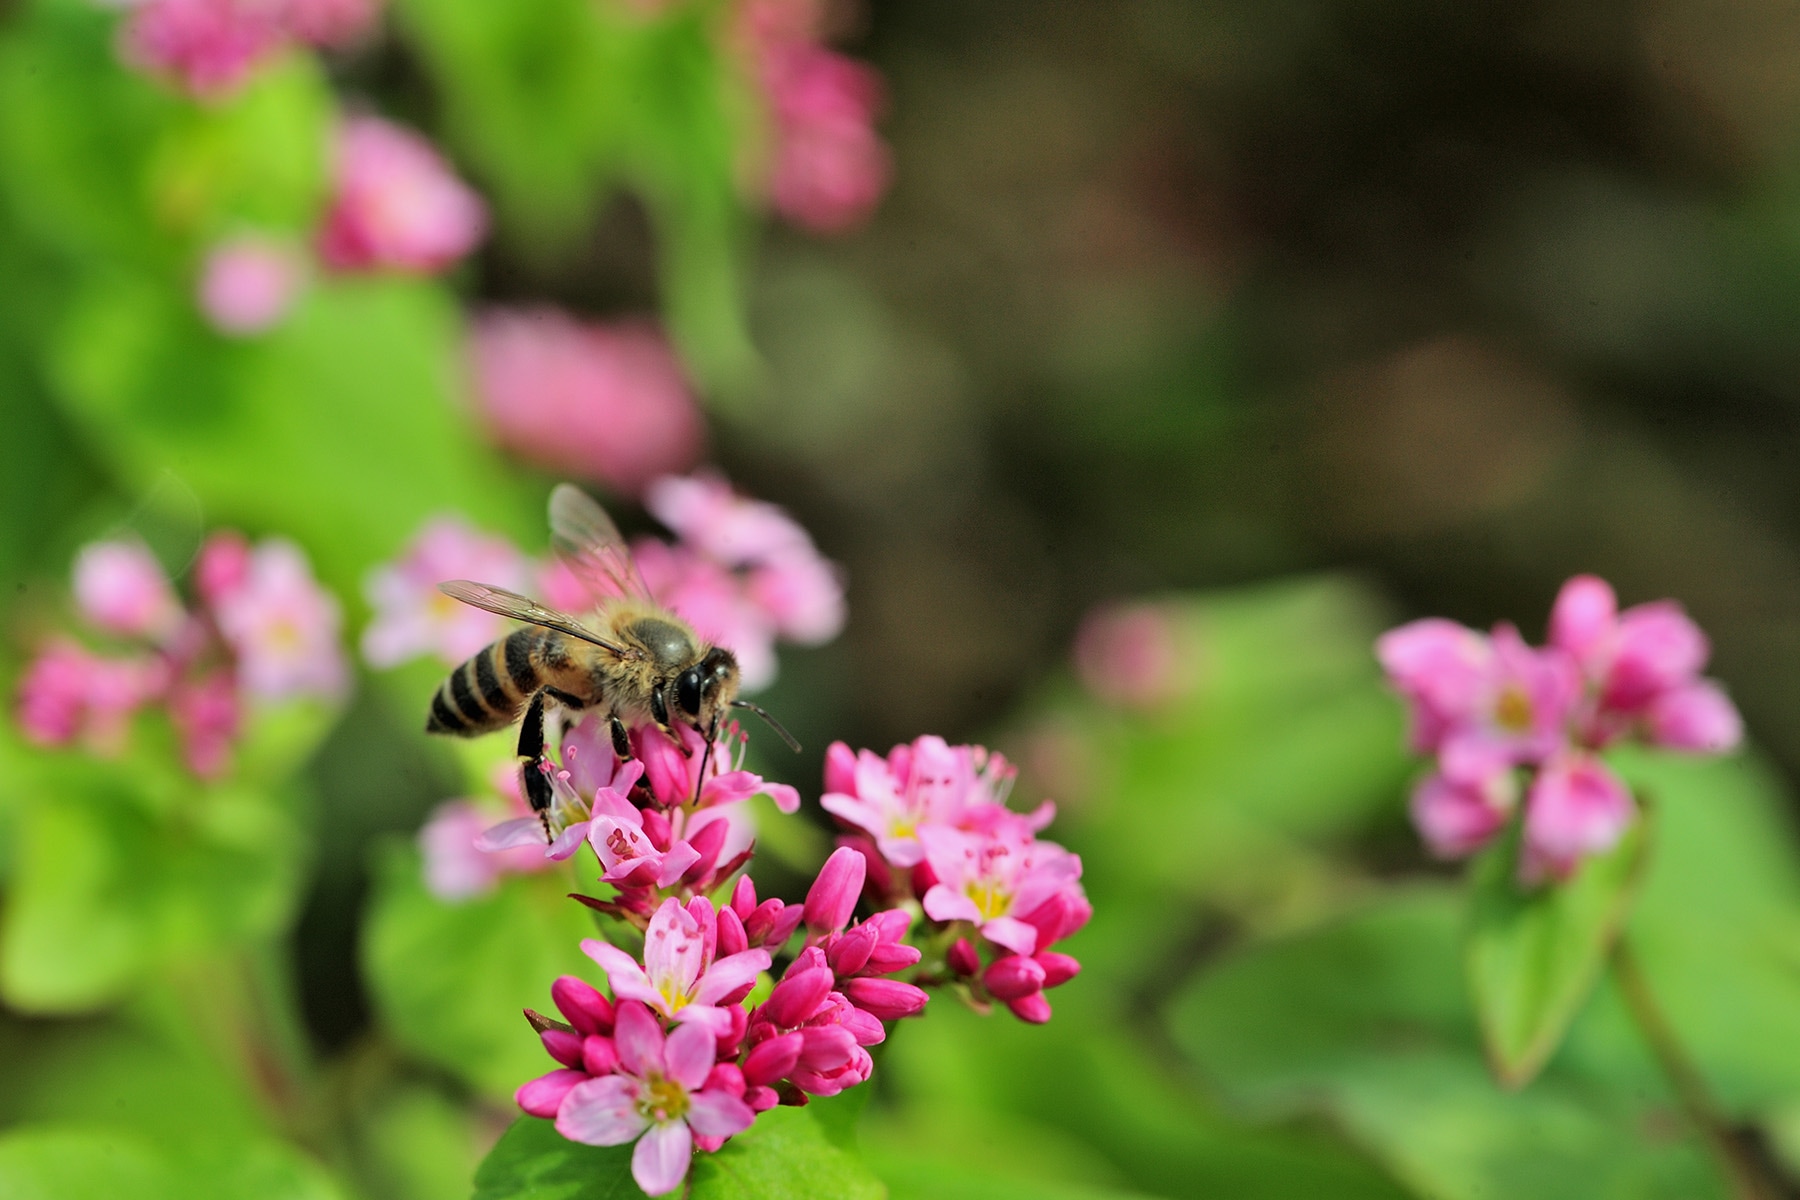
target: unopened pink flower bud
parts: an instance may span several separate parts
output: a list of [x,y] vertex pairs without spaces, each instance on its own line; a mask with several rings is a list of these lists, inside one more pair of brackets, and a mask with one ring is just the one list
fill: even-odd
[[613,1040],[609,1037],[596,1034],[584,1038],[582,1045],[581,1066],[588,1073],[594,1075],[604,1075],[612,1073],[617,1068],[619,1057]]
[[1657,745],[1684,751],[1715,754],[1731,751],[1741,742],[1743,731],[1741,718],[1732,702],[1720,687],[1709,681],[1699,681],[1662,693],[1652,701],[1646,715],[1650,736]]
[[585,1071],[572,1069],[558,1069],[523,1084],[515,1092],[515,1101],[523,1111],[533,1116],[548,1119],[555,1118],[563,1100],[574,1087],[590,1077]]
[[248,541],[235,531],[219,531],[208,537],[199,554],[194,573],[195,585],[200,596],[207,604],[215,607],[244,585],[250,575],[251,551]]
[[717,917],[717,956],[723,958],[749,948],[749,940],[744,926],[733,908],[726,907],[719,910]]
[[835,741],[828,747],[825,758],[824,771],[824,792],[855,795],[857,791],[855,775],[856,767],[856,754],[845,742]]
[[922,954],[918,948],[903,944],[880,944],[872,951],[861,972],[866,975],[887,975],[914,965],[921,960]]
[[1049,989],[1059,986],[1080,973],[1081,967],[1079,961],[1069,955],[1051,951],[1043,951],[1034,955],[1035,962],[1044,970],[1043,989]]
[[788,1075],[797,1065],[804,1041],[800,1033],[794,1032],[773,1037],[754,1047],[745,1058],[742,1068],[744,1078],[748,1085],[759,1086],[771,1084]]
[[772,991],[769,997],[761,1007],[761,1014],[779,1028],[792,1028],[809,1018],[831,991],[835,983],[835,977],[832,971],[827,967],[789,973]]
[[1048,1022],[1053,1014],[1051,1006],[1041,991],[1007,1002],[1007,1006],[1018,1018],[1032,1024],[1043,1024]]
[[747,921],[757,908],[756,888],[748,873],[740,877],[734,887],[730,903],[732,909],[741,920]]
[[742,1097],[753,1112],[760,1113],[777,1106],[781,1100],[778,1092],[768,1086],[749,1086]]
[[746,1076],[737,1064],[728,1062],[716,1063],[708,1075],[703,1090],[717,1089],[739,1098],[744,1096],[747,1087]]
[[844,978],[856,975],[867,963],[878,942],[877,930],[865,923],[831,938],[825,948],[828,963],[837,975]]
[[560,976],[551,986],[551,997],[556,1006],[573,1028],[583,1034],[610,1034],[613,1028],[614,1010],[607,998],[591,985],[574,976]]
[[583,1057],[583,1038],[581,1034],[568,1030],[552,1027],[540,1031],[540,1039],[546,1051],[552,1058],[568,1067],[575,1068],[581,1065]]
[[670,848],[673,836],[671,824],[666,816],[657,809],[643,809],[642,816],[644,833],[658,851],[667,852]]
[[853,1059],[859,1047],[852,1033],[841,1026],[806,1027],[799,1031],[802,1043],[797,1066],[806,1071],[820,1074],[837,1070]]
[[687,842],[699,856],[681,878],[681,882],[691,886],[708,877],[716,865],[730,829],[730,821],[717,820],[706,823]]
[[842,930],[849,920],[863,887],[866,871],[863,856],[852,849],[840,847],[827,860],[807,895],[804,910],[805,923],[812,933],[821,934]]
[[983,974],[983,983],[991,994],[1004,1001],[1015,1000],[1042,990],[1046,976],[1045,969],[1030,957],[1013,954],[1001,957],[992,962]]
[[928,993],[917,986],[894,980],[875,978],[855,978],[844,982],[842,988],[847,998],[860,1009],[881,1020],[895,1020],[915,1015],[924,1008],[929,999]]
[[952,946],[946,956],[947,965],[958,975],[972,976],[980,970],[979,956],[974,946],[968,938],[959,938]]

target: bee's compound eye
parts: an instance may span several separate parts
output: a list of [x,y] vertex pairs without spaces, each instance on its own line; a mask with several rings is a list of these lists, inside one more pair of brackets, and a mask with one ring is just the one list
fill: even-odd
[[690,716],[699,717],[701,702],[701,676],[698,668],[691,668],[681,673],[676,682],[676,698],[679,707]]

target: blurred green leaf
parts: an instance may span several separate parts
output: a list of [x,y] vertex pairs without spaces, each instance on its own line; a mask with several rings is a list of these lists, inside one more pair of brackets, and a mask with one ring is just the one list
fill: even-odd
[[219,1143],[197,1150],[175,1152],[140,1136],[95,1125],[72,1124],[22,1128],[0,1136],[0,1194],[11,1200],[91,1200],[96,1197],[126,1197],[137,1200],[332,1200],[344,1195],[322,1170],[279,1142]]
[[1527,1084],[1551,1057],[1603,970],[1632,902],[1645,856],[1647,820],[1639,820],[1611,853],[1587,860],[1568,881],[1526,889],[1517,882],[1520,839],[1517,823],[1473,865],[1471,880],[1471,915],[1466,944],[1467,971],[1489,1061],[1502,1085],[1515,1088]]
[[419,857],[410,847],[388,846],[377,864],[375,889],[361,947],[363,972],[384,1025],[400,1045],[423,1061],[440,1066],[491,1097],[506,1098],[522,1083],[555,1068],[521,1014],[526,1006],[550,1012],[549,986],[563,973],[599,980],[601,972],[579,949],[580,940],[595,934],[585,909],[566,897],[571,882],[563,871],[503,878],[494,892],[453,904],[436,899],[425,889]]

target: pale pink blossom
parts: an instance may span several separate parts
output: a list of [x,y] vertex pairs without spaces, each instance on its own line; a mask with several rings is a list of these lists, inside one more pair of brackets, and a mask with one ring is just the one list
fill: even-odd
[[1700,680],[1666,690],[1651,700],[1646,708],[1645,720],[1650,739],[1659,746],[1696,753],[1717,754],[1731,751],[1741,743],[1743,732],[1742,721],[1733,703],[1715,682]]
[[[439,899],[454,902],[490,892],[504,875],[532,873],[549,868],[555,862],[546,853],[542,824],[528,811],[515,786],[502,792],[511,811],[526,820],[534,835],[527,841],[495,850],[483,850],[477,842],[493,823],[492,807],[469,799],[455,799],[438,805],[417,836],[427,889]],[[507,775],[516,776],[516,769],[505,768]]]
[[263,332],[277,325],[287,315],[304,281],[305,267],[293,248],[278,240],[245,234],[216,244],[207,254],[198,283],[199,308],[216,330],[231,336],[245,336]]
[[239,681],[246,692],[266,700],[278,700],[301,695],[336,697],[348,683],[347,665],[339,645],[341,614],[337,601],[319,586],[301,549],[285,539],[268,539],[251,551],[245,575],[239,586],[221,595],[214,607],[220,633],[236,655]]
[[888,186],[892,169],[888,150],[873,127],[883,101],[880,75],[868,66],[815,45],[798,44],[770,56],[763,72],[772,128],[773,145],[768,187],[773,206],[791,221],[815,232],[832,233],[854,228],[868,218]]
[[813,550],[812,540],[803,528],[778,506],[741,495],[721,476],[712,471],[702,471],[686,477],[667,476],[654,480],[645,491],[644,506],[689,547],[723,567],[743,567]]
[[132,9],[120,33],[121,56],[134,67],[179,81],[192,95],[209,100],[222,100],[238,90],[257,67],[281,47],[280,5],[277,0],[145,0]]
[[833,747],[827,758],[827,791],[819,801],[825,810],[872,835],[883,857],[896,867],[912,867],[926,856],[920,835],[927,826],[990,830],[1011,821],[1023,821],[1031,833],[1046,826],[1053,816],[1055,808],[1047,803],[1028,816],[1010,813],[1003,805],[1016,772],[1004,757],[975,746],[949,746],[940,736],[928,735],[894,748],[885,760],[864,749],[850,760],[848,748]]
[[288,34],[298,41],[323,48],[341,48],[363,40],[373,31],[380,9],[380,0],[281,0],[281,22]]
[[[583,781],[592,785],[586,791],[576,789],[572,767],[557,768],[545,758],[520,769],[541,771],[551,786],[550,806],[541,814],[522,814],[485,830],[476,840],[477,848],[491,853],[530,845],[542,846],[543,857],[560,862],[573,856],[592,831],[596,817],[636,814],[626,795],[640,777],[643,765],[635,761],[620,764],[608,751],[603,767],[584,767]],[[565,740],[564,757],[570,760],[569,743]]]
[[20,680],[16,713],[19,726],[29,740],[40,745],[63,745],[79,740],[92,752],[110,755],[122,751],[133,712],[164,693],[169,678],[164,662],[151,657],[103,658],[64,638],[46,644]]
[[973,923],[987,940],[1026,956],[1038,950],[1038,929],[1021,918],[1058,895],[1080,895],[1081,859],[1054,843],[1039,841],[1021,829],[1008,829],[993,835],[980,835],[930,824],[918,833],[936,881],[923,898],[924,912],[937,922],[966,921]]
[[596,479],[621,492],[635,493],[657,475],[690,467],[702,451],[705,430],[701,415],[676,355],[661,332],[645,322],[583,323],[555,309],[491,310],[474,324],[470,345],[478,410],[498,443],[537,465]]
[[134,539],[88,543],[78,552],[73,569],[73,591],[78,608],[95,627],[110,633],[159,641],[170,637],[185,620],[181,604],[159,562],[143,543]]
[[1409,702],[1411,748],[1420,753],[1435,753],[1448,733],[1468,721],[1477,708],[1492,674],[1493,652],[1488,639],[1482,634],[1445,618],[1423,618],[1386,632],[1376,642],[1376,655],[1396,690]]
[[710,901],[698,896],[685,908],[671,896],[654,912],[646,932],[643,966],[619,948],[593,939],[583,940],[582,949],[604,969],[616,999],[642,1001],[671,1021],[697,1023],[718,1035],[730,1029],[730,1016],[720,1005],[733,1004],[749,991],[759,973],[769,967],[771,960],[768,950],[749,949],[715,960],[717,915]]
[[561,1100],[556,1117],[556,1129],[570,1140],[595,1145],[619,1145],[637,1141],[632,1158],[633,1178],[647,1195],[663,1195],[677,1189],[686,1177],[697,1137],[721,1141],[749,1127],[755,1118],[752,1109],[729,1089],[708,1085],[713,1077],[716,1050],[714,1037],[698,1025],[684,1025],[665,1036],[661,1025],[644,1006],[627,999],[619,1005],[612,1039],[618,1055],[618,1071],[575,1084]]
[[1194,688],[1193,665],[1173,609],[1160,603],[1106,604],[1087,614],[1074,641],[1074,665],[1083,684],[1104,702],[1123,708],[1154,710],[1174,702]]
[[514,591],[527,591],[529,566],[525,556],[505,539],[484,535],[457,516],[442,516],[429,521],[396,561],[374,569],[368,577],[364,590],[375,614],[361,639],[364,658],[375,667],[390,667],[421,656],[433,655],[449,665],[457,665],[504,634],[507,627],[504,618],[445,596],[436,585],[447,580],[472,579]]
[[750,569],[746,580],[747,596],[772,621],[776,632],[784,639],[803,645],[821,645],[833,639],[842,631],[846,618],[844,589],[836,567],[809,547],[803,551],[775,555]]
[[1511,625],[1501,624],[1487,638],[1448,621],[1428,619],[1393,630],[1378,641],[1376,650],[1394,685],[1412,704],[1414,747],[1442,754],[1446,773],[1460,778],[1468,774],[1459,763],[1471,755],[1484,764],[1496,749],[1518,764],[1540,762],[1567,742],[1569,721],[1580,695],[1581,678],[1573,658],[1560,648],[1532,649]]
[[438,271],[470,252],[486,232],[486,208],[477,194],[456,178],[435,148],[418,134],[375,116],[347,118],[339,128],[335,144],[332,199],[317,244],[323,262],[338,270]]
[[1466,857],[1488,843],[1504,826],[1518,805],[1518,783],[1511,768],[1502,763],[1488,776],[1454,780],[1435,772],[1421,781],[1413,793],[1410,816],[1432,854],[1447,859]]
[[1530,883],[1567,877],[1585,857],[1611,851],[1637,815],[1629,788],[1598,759],[1588,755],[1570,754],[1546,763],[1526,794],[1520,874],[1523,881]]

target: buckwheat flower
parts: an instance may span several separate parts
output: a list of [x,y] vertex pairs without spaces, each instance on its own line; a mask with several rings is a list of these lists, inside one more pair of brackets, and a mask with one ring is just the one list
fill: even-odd
[[814,550],[812,540],[803,528],[778,506],[741,495],[717,472],[702,471],[686,477],[666,476],[653,481],[643,495],[646,508],[663,524],[678,535],[683,543],[712,561],[726,567],[744,567]]
[[623,493],[636,494],[652,478],[689,467],[701,453],[706,429],[676,353],[661,332],[647,322],[583,323],[556,309],[492,310],[475,321],[470,343],[477,407],[495,442],[537,465],[598,480]]
[[1421,781],[1414,792],[1410,809],[1413,822],[1430,851],[1439,858],[1454,859],[1468,856],[1488,843],[1505,825],[1517,807],[1519,786],[1511,768],[1502,762],[1489,776],[1454,780],[1435,772]]
[[820,645],[832,640],[842,631],[847,616],[843,586],[836,567],[810,548],[804,551],[774,555],[750,570],[745,582],[748,597],[770,620],[781,637],[802,645]]
[[673,897],[665,900],[652,917],[645,935],[644,963],[640,966],[630,955],[609,944],[592,939],[583,940],[582,949],[606,971],[615,998],[641,1001],[672,1021],[698,1023],[717,1035],[730,1029],[730,1017],[719,1005],[733,1003],[747,993],[759,973],[769,967],[772,958],[767,950],[750,949],[715,960],[716,914],[710,901],[698,896],[685,908]]
[[230,336],[243,337],[263,332],[279,324],[289,311],[304,281],[305,267],[294,249],[279,240],[244,234],[218,243],[207,253],[198,284],[198,302],[202,313],[216,330]]
[[839,848],[830,855],[808,891],[804,907],[804,920],[810,932],[815,935],[838,933],[844,929],[862,892],[866,869],[862,856],[850,848]]
[[1105,703],[1123,708],[1152,711],[1175,701],[1193,688],[1191,658],[1170,607],[1158,603],[1106,604],[1090,612],[1083,621],[1074,643],[1074,662],[1082,683]]
[[880,76],[866,65],[817,46],[797,45],[771,58],[763,75],[771,117],[773,149],[768,182],[770,198],[776,210],[793,222],[815,232],[832,233],[848,230],[867,220],[886,189],[892,172],[889,154],[873,127],[883,100]]
[[579,791],[572,785],[573,774],[569,768],[558,769],[545,758],[534,764],[527,764],[521,769],[541,771],[551,785],[550,807],[541,814],[520,815],[490,828],[476,838],[476,848],[492,853],[530,845],[542,846],[544,858],[560,862],[574,855],[583,841],[589,840],[597,818],[631,821],[638,813],[627,797],[643,770],[640,762],[617,763],[616,759],[601,768],[600,775],[585,777],[592,790]]
[[16,719],[27,739],[39,745],[60,746],[79,740],[93,752],[112,756],[123,749],[132,713],[161,694],[167,685],[167,668],[160,660],[141,656],[113,659],[98,657],[68,639],[50,641],[32,662],[19,683]]
[[618,1071],[573,1086],[562,1101],[556,1116],[556,1129],[570,1140],[595,1145],[620,1145],[637,1140],[632,1159],[633,1177],[647,1195],[663,1195],[676,1189],[685,1180],[697,1137],[725,1139],[751,1126],[755,1114],[743,1100],[721,1087],[707,1087],[715,1064],[714,1038],[698,1025],[683,1025],[668,1035],[645,1007],[628,999],[619,1005],[614,1034],[619,1060]]
[[170,687],[167,700],[169,714],[181,744],[183,760],[193,774],[202,779],[215,779],[223,775],[230,765],[231,752],[241,730],[242,706],[235,681],[230,672],[221,670],[193,678],[179,679]]
[[922,904],[927,915],[937,922],[967,921],[975,925],[987,940],[1027,956],[1038,950],[1038,929],[1021,918],[1058,895],[1080,896],[1080,858],[1055,844],[1037,840],[1022,829],[1008,829],[988,837],[933,824],[919,831],[929,866],[938,881],[926,892]]
[[161,565],[142,542],[133,540],[91,542],[79,551],[73,569],[74,596],[79,610],[94,626],[109,633],[160,641],[172,635],[184,621],[183,609]]
[[1544,765],[1526,796],[1520,876],[1526,884],[1568,877],[1585,857],[1610,851],[1637,816],[1630,790],[1596,757],[1571,753]]
[[[819,801],[825,810],[872,835],[884,858],[896,867],[912,867],[923,861],[926,852],[919,833],[928,826],[959,827],[1002,819],[1006,812],[1003,803],[1016,773],[1004,758],[978,747],[950,746],[940,737],[929,735],[893,749],[885,760],[866,750],[856,755],[848,780],[853,792],[827,791]],[[828,754],[828,786],[845,784],[848,748],[834,759]],[[1027,819],[1035,830],[1048,822],[1054,808],[1044,807]]]
[[201,600],[207,605],[214,608],[243,586],[250,573],[251,551],[248,540],[235,531],[221,530],[209,535],[202,545],[193,572],[194,586]]
[[319,256],[332,268],[345,271],[388,269],[435,273],[470,252],[485,233],[487,217],[481,198],[454,176],[435,148],[417,134],[374,116],[345,119],[337,132],[334,160],[333,196],[318,239]]
[[379,11],[379,0],[283,0],[281,7],[281,23],[287,33],[298,41],[322,48],[341,48],[365,39],[373,30]]
[[280,48],[282,37],[276,0],[146,0],[133,9],[120,32],[120,54],[128,64],[151,73],[173,78],[195,96],[207,100],[222,100],[238,90],[261,63]]
[[268,701],[303,695],[334,696],[342,692],[348,681],[347,667],[339,646],[341,614],[336,600],[319,587],[300,548],[284,539],[269,539],[251,551],[241,584],[220,597],[214,608],[220,632],[237,657],[238,680],[248,693]]
[[505,633],[506,619],[446,596],[437,589],[438,582],[451,579],[475,579],[514,591],[528,589],[529,565],[524,555],[505,539],[484,535],[457,516],[440,516],[428,522],[396,561],[371,571],[364,590],[375,613],[361,640],[364,659],[376,667],[391,667],[421,656],[434,655],[448,665],[456,666]]

